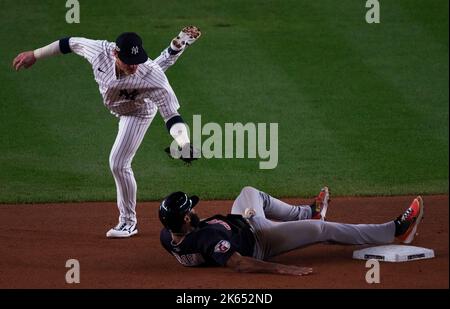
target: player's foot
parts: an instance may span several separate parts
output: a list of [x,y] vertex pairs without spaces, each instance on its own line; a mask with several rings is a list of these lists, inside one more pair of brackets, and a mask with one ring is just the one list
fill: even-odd
[[137,234],[138,232],[136,223],[132,224],[120,223],[117,226],[111,229],[106,233],[106,237],[111,238],[125,238],[130,237]]
[[184,46],[188,46],[191,45],[201,36],[201,32],[199,28],[195,26],[187,26],[182,29],[178,36],[173,39],[170,46],[172,50],[176,51],[180,51],[186,47]]
[[312,215],[311,219],[324,220],[325,220],[326,214],[330,199],[330,195],[328,187],[323,187],[318,195],[310,206],[312,211]]
[[418,226],[423,218],[424,210],[424,205],[421,196],[416,197],[412,203],[406,211],[394,221],[396,228],[395,234],[396,238],[406,244],[408,244],[412,242],[416,234]]

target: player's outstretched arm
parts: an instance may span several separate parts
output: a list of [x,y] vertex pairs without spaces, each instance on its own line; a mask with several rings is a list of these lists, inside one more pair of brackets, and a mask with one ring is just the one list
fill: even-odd
[[46,46],[32,51],[26,51],[21,53],[17,55],[13,61],[13,66],[16,71],[20,70],[22,68],[28,68],[34,65],[37,60],[41,59],[60,54],[62,53],[60,49],[60,41],[56,41]]
[[306,267],[300,267],[292,265],[287,265],[275,263],[267,262],[255,259],[255,258],[243,256],[236,252],[228,259],[226,266],[231,268],[236,271],[240,272],[253,273],[270,273],[288,275],[300,276],[307,275],[312,273],[312,268]]
[[192,45],[201,35],[201,32],[199,28],[195,26],[188,26],[183,28],[177,36],[173,38],[168,48],[163,51],[160,56],[155,59],[155,62],[160,66],[163,71],[165,71],[174,64],[188,46]]
[[72,52],[85,58],[92,64],[93,62],[100,53],[104,52],[104,47],[107,41],[95,40],[79,37],[65,37],[46,46],[37,49],[33,51],[26,51],[19,54],[13,61],[13,68],[18,71],[22,68],[30,68],[36,61],[53,56],[63,54],[68,54]]

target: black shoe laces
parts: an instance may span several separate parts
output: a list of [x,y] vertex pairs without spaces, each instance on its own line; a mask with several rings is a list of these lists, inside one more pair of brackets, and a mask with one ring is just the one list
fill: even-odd
[[120,223],[122,224],[118,224],[114,229],[119,231],[123,230],[126,225],[126,223]]

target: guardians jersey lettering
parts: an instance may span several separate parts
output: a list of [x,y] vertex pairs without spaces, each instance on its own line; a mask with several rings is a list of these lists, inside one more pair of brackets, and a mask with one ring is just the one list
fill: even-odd
[[183,52],[171,56],[166,48],[162,53],[155,61],[149,59],[144,63],[138,66],[136,73],[131,75],[117,77],[116,71],[115,58],[113,54],[115,47],[115,43],[102,40],[94,40],[76,37],[71,37],[67,40],[71,51],[85,58],[92,66],[94,76],[97,83],[105,105],[114,115],[118,116],[122,115],[135,116],[150,118],[158,110],[165,121],[178,114],[179,103],[175,94],[164,73],[164,71],[174,63]]
[[208,224],[222,224],[227,230],[231,230],[231,228],[225,221],[216,219],[212,219],[212,220],[205,222]]
[[196,254],[192,254],[178,255],[177,253],[173,252],[172,253],[175,257],[182,265],[190,267],[191,266],[197,266],[203,264],[205,261],[202,256],[202,255],[198,253]]

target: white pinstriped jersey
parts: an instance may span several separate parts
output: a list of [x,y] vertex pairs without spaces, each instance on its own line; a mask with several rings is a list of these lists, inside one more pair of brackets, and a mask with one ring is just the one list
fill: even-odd
[[183,51],[175,55],[170,55],[166,49],[154,61],[150,59],[146,62],[139,65],[136,73],[127,76],[117,77],[116,73],[115,58],[113,52],[116,44],[103,40],[94,40],[77,37],[71,37],[69,41],[69,45],[72,51],[88,60],[92,66],[95,79],[98,84],[105,105],[115,116],[126,115],[130,115],[148,118],[155,114],[157,108],[165,121],[178,114],[179,103],[175,94],[165,75],[164,71],[174,64]]

